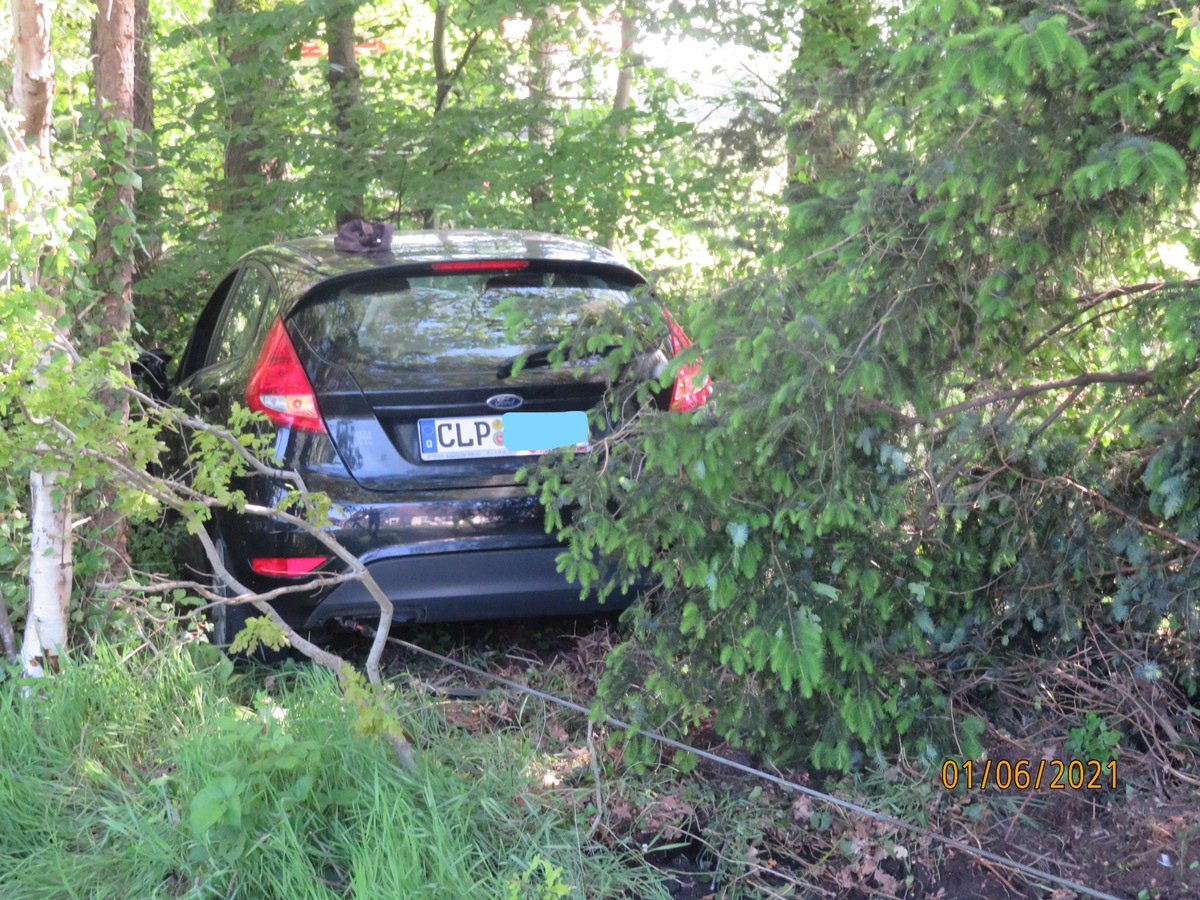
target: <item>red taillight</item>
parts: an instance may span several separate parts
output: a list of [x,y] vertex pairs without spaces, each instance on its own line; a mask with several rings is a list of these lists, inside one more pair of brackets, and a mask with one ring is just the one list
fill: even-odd
[[315,394],[281,319],[276,319],[269,332],[250,378],[246,394],[247,405],[252,410],[262,413],[275,424],[313,432],[326,433],[326,428],[321,417]]
[[441,274],[451,273],[458,274],[493,273],[501,272],[518,271],[528,268],[531,263],[527,260],[460,260],[452,261],[435,262],[430,265],[433,272]]
[[[697,362],[682,366],[676,374],[670,406],[670,410],[685,412],[697,409],[705,404],[712,392],[711,380],[706,376],[700,377],[701,362],[698,358]],[[678,355],[682,350],[691,346],[691,341],[669,312],[663,312],[668,326],[673,356]]]
[[329,557],[316,556],[308,557],[252,558],[250,561],[252,570],[258,574],[270,576],[296,577],[308,574],[326,562]]

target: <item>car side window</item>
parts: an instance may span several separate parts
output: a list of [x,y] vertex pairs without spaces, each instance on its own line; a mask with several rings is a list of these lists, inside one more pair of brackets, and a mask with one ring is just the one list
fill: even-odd
[[214,365],[238,358],[245,354],[257,328],[258,322],[271,290],[271,278],[265,270],[255,265],[248,265],[244,269],[227,302],[210,348],[207,365]]

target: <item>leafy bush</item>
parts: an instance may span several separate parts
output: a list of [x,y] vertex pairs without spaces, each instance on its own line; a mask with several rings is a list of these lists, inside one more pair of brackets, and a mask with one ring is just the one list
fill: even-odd
[[0,795],[7,819],[0,833],[0,892],[15,900],[69,896],[248,896],[265,898],[424,897],[580,896],[664,896],[657,879],[630,867],[622,855],[599,846],[583,847],[570,809],[514,801],[539,787],[528,769],[529,742],[518,735],[474,735],[446,726],[429,708],[401,706],[408,728],[431,746],[418,777],[405,775],[384,743],[353,734],[357,709],[343,700],[329,672],[287,668],[262,681],[258,673],[234,674],[231,662],[206,644],[174,646],[154,656],[144,647],[130,653],[101,643],[94,658],[32,685],[0,679]]
[[1068,650],[1086,622],[1128,623],[1147,636],[1196,634],[1200,597],[1195,397],[1198,286],[1162,261],[1160,244],[1194,245],[1196,99],[1169,91],[1175,74],[1167,25],[1139,2],[1087,0],[1068,16],[1050,3],[916,4],[884,21],[830,3],[811,8],[794,68],[789,114],[796,157],[787,197],[792,215],[779,252],[764,260],[759,276],[693,305],[687,323],[718,386],[711,410],[690,417],[644,412],[591,456],[543,464],[531,477],[548,509],[548,526],[571,540],[563,567],[589,586],[652,574],[660,586],[630,617],[634,636],[612,659],[604,690],[639,724],[712,725],[720,736],[783,760],[801,757],[830,770],[895,753],[936,762],[953,751],[977,755],[979,720],[952,722],[945,684],[955,671],[1017,647],[1050,656]]

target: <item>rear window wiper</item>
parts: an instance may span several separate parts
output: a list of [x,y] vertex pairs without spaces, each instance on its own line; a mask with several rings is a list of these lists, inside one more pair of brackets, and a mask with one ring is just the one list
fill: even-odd
[[[501,379],[511,377],[518,360],[525,359],[522,370],[552,366],[550,356],[560,346],[559,342],[534,347],[503,361],[498,367],[497,377]],[[595,365],[619,347],[620,343],[613,343],[595,352],[582,356],[572,356],[570,346],[564,349],[564,367],[580,368]]]
[[547,367],[551,365],[550,357],[554,350],[558,348],[559,344],[555,342],[526,350],[503,361],[497,369],[497,378],[504,379],[511,377],[518,361],[524,360],[521,369],[526,369]]

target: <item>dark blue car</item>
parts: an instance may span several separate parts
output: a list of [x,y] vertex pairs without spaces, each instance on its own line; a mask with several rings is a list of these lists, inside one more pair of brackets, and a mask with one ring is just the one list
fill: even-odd
[[[396,234],[388,250],[338,252],[331,236],[265,246],[244,256],[218,287],[201,314],[177,372],[172,402],[198,405],[206,418],[223,422],[235,401],[263,414],[276,428],[275,449],[284,466],[301,472],[309,489],[326,493],[334,503],[331,530],[360,559],[393,601],[397,622],[447,621],[577,613],[595,608],[555,568],[560,548],[544,528],[542,508],[514,478],[546,442],[588,449],[585,412],[601,402],[605,380],[581,364],[550,365],[550,350],[580,317],[599,311],[620,311],[645,279],[602,246],[560,236],[506,231],[427,231]],[[209,530],[230,573],[256,592],[304,581],[315,572],[338,572],[338,563],[320,543],[285,523],[223,511],[216,513]],[[274,602],[281,615],[298,630],[317,631],[334,622],[378,621],[378,608],[359,582],[294,593]],[[685,411],[703,405],[711,388],[694,366],[682,368],[661,405]],[[689,341],[664,310],[656,343],[649,351],[659,369]],[[214,641],[224,644],[240,629],[250,607],[216,607]],[[283,488],[271,479],[252,477],[240,485],[251,501],[272,504]]]

